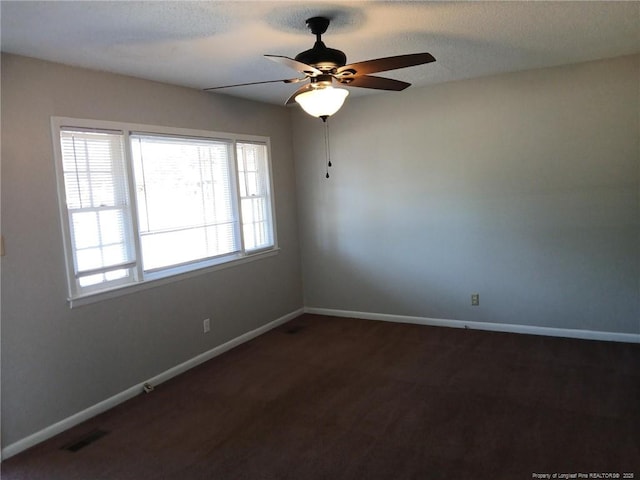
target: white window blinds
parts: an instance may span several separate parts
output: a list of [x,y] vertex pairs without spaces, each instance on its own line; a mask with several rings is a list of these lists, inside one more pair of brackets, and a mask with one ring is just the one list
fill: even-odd
[[95,284],[114,282],[120,283],[133,280],[133,268],[135,264],[135,255],[131,245],[132,234],[130,209],[126,182],[123,132],[89,131],[62,129],[60,133],[67,210],[75,277],[79,287],[87,287]]
[[271,214],[271,204],[267,157],[267,150],[265,144],[244,143],[238,142],[237,147],[237,157],[243,228],[245,249],[250,250],[257,250],[273,245],[273,236]]
[[234,206],[233,180],[230,165],[231,142],[134,134],[131,137],[133,163],[135,172],[139,227],[144,270],[148,271],[228,254],[240,251],[238,221]]

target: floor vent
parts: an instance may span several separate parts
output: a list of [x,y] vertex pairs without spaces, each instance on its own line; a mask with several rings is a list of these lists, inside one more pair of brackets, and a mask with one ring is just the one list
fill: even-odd
[[288,334],[296,334],[303,330],[304,326],[298,325],[294,325],[290,327],[286,330],[287,335]]
[[67,450],[72,452],[76,452],[81,449],[98,440],[110,432],[98,429],[97,429],[90,432],[68,444],[60,448],[63,450]]

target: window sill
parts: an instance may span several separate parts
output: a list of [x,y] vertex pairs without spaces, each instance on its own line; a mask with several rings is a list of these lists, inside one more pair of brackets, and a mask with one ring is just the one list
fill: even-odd
[[274,256],[279,254],[280,249],[276,247],[275,248],[230,260],[226,260],[220,263],[213,264],[200,268],[173,274],[166,276],[159,276],[156,274],[151,274],[148,279],[131,284],[116,287],[112,289],[78,296],[68,299],[69,308],[74,308],[130,294],[198,276],[205,274]]

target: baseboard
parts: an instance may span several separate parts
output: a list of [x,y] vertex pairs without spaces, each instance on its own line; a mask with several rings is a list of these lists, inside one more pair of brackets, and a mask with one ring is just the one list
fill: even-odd
[[304,313],[304,309],[300,308],[256,329],[246,333],[163,372],[151,378],[145,380],[119,393],[77,413],[7,446],[1,450],[1,456],[3,460],[15,455],[89,419],[114,407],[140,394],[143,390],[143,384],[148,383],[155,385],[160,384],[231,349],[289,321]]
[[466,328],[480,330],[559,337],[619,342],[632,343],[640,343],[640,334],[635,334],[611,332],[532,326],[528,325],[506,324],[440,319],[421,317],[385,314],[332,309],[309,307],[305,307],[304,312],[308,313],[331,316],[384,321],[456,328]]

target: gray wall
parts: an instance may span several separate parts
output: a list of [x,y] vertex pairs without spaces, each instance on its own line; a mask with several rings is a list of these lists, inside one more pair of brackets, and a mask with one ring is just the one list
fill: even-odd
[[[6,243],[6,256],[2,258],[2,444],[8,445],[214,347],[302,307],[290,114],[286,109],[110,74],[90,71],[9,55],[2,55],[2,230]],[[50,122],[50,116],[69,116],[271,136],[278,236],[281,251],[279,255],[129,295],[72,309],[67,306],[64,259],[58,210]],[[202,319],[212,317],[212,332],[206,336],[202,332]]]
[[[302,251],[305,306],[310,307],[446,319],[640,334],[640,243],[639,56],[633,56],[569,66],[489,77],[372,97],[351,98],[329,123],[333,165],[331,180],[324,179],[322,122],[296,112],[293,125]],[[480,292],[480,307],[470,307],[470,293]]]

